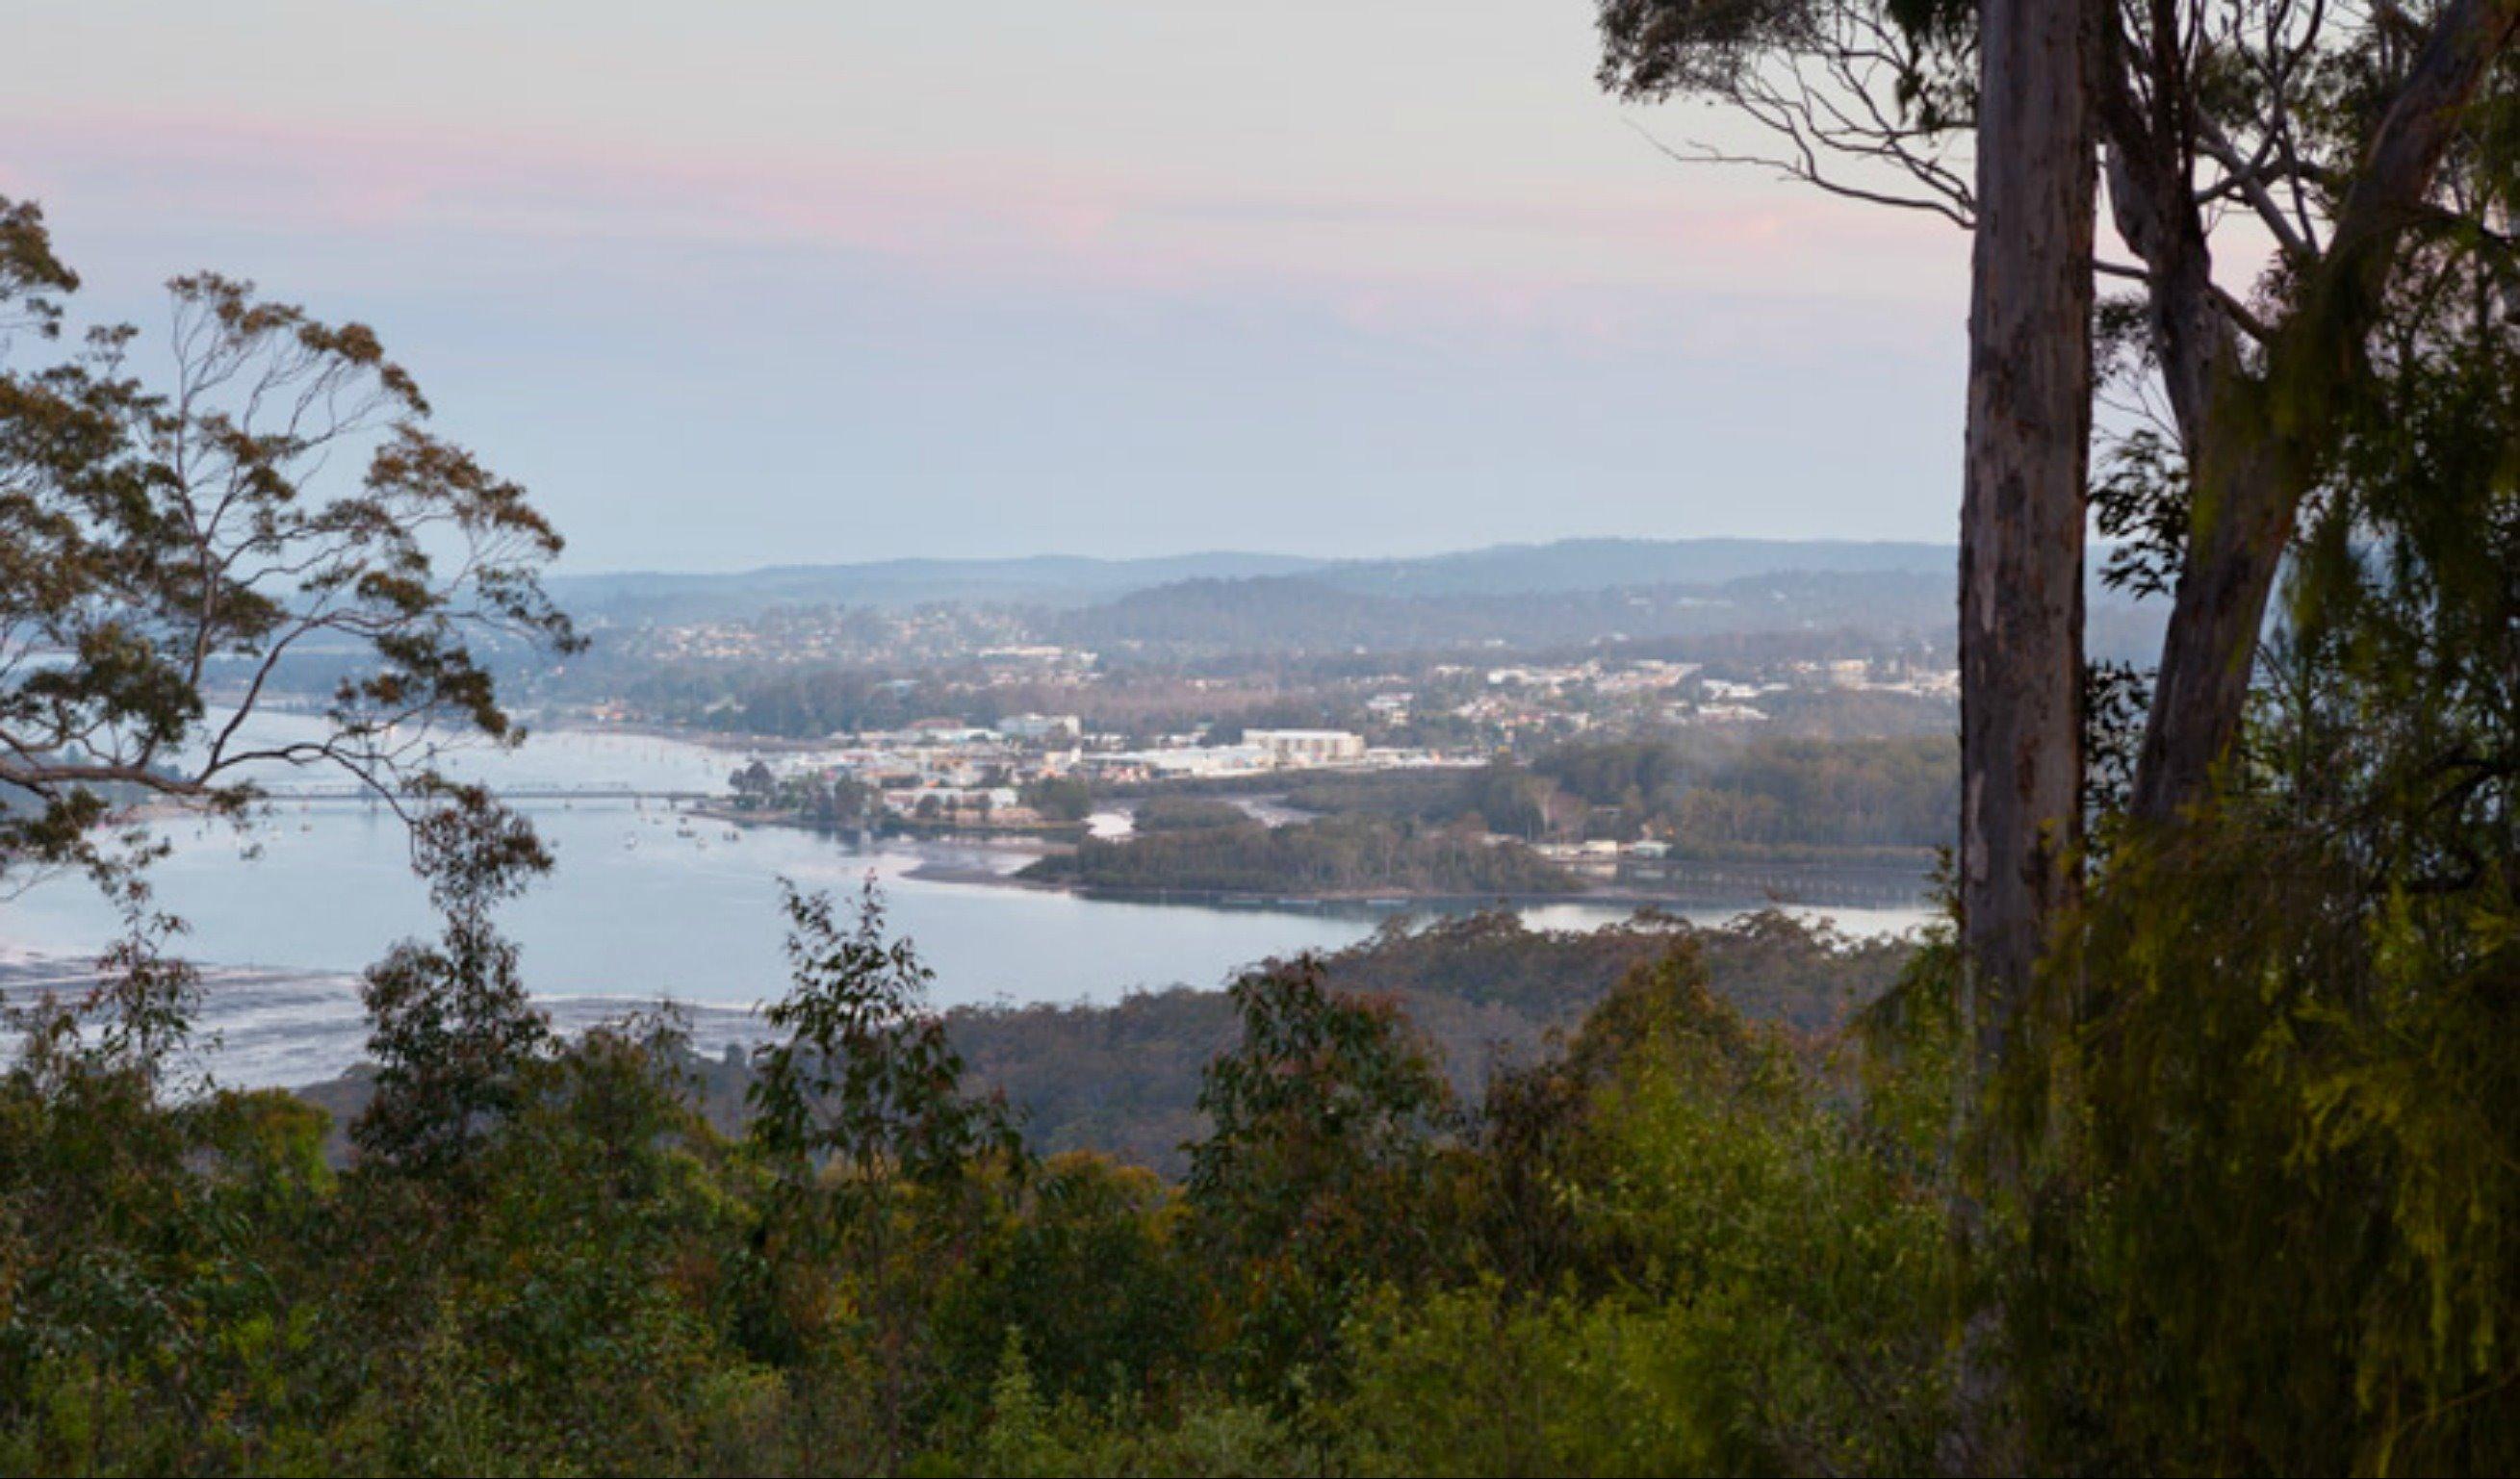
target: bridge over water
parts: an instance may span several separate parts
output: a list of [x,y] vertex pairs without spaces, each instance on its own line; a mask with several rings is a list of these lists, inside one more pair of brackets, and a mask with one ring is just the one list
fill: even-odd
[[[675,805],[725,799],[721,792],[681,789],[650,789],[624,785],[592,784],[573,786],[538,786],[493,787],[493,793],[503,801],[660,801]],[[262,797],[269,802],[382,802],[382,796],[372,788],[350,784],[338,785],[278,787],[266,790]]]

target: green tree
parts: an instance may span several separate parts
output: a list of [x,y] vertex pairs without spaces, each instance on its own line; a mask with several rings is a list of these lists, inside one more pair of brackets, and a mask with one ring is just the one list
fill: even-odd
[[1053,1402],[1076,1400],[1099,1410],[1160,1397],[1195,1368],[1198,1326],[1197,1275],[1177,1238],[1179,1192],[1150,1171],[1081,1151],[1049,1158],[943,1290],[936,1318],[945,1379],[968,1398],[986,1391],[1002,1366],[1009,1340],[1019,1343],[1041,1395]]
[[1046,776],[1028,784],[1022,792],[1023,801],[1048,821],[1074,822],[1084,820],[1092,811],[1093,797],[1089,784],[1081,778],[1065,776]]
[[1198,1100],[1210,1132],[1192,1147],[1188,1195],[1199,1245],[1229,1311],[1236,1367],[1256,1392],[1284,1392],[1300,1370],[1326,1375],[1335,1357],[1338,1322],[1362,1293],[1380,1281],[1420,1277],[1437,1255],[1436,1232],[1422,1212],[1441,1137],[1458,1122],[1451,1092],[1427,1049],[1391,1005],[1332,993],[1318,960],[1307,957],[1240,977],[1230,990],[1242,1026],[1239,1043],[1208,1067]]
[[[2088,258],[2090,270],[2136,285],[2135,295],[2105,308],[2128,387],[2158,398],[2182,471],[2175,495],[2199,537],[2182,541],[2168,590],[2174,605],[2134,786],[2137,809],[2160,822],[2204,798],[2242,727],[2255,653],[2278,572],[2304,510],[2335,470],[2370,356],[2385,351],[2387,298],[2423,258],[2457,257],[2506,275],[2516,259],[2499,196],[2476,190],[2463,165],[2503,156],[2520,10],[2511,0],[2455,0],[2424,8],[2308,5],[2282,0],[2093,4],[2086,14],[2094,48],[2083,128],[2100,147],[2114,230],[2131,261]],[[1775,138],[1773,153],[1675,149],[1682,157],[1758,164],[1852,199],[1936,213],[1972,229],[1988,214],[1983,179],[1972,186],[1963,155],[1972,137],[1984,156],[1986,37],[1982,8],[1954,0],[1791,0],[1713,5],[1694,0],[1599,0],[1603,84],[1629,98],[1712,97]],[[2258,272],[2265,240],[2276,244],[2271,271]]]
[[372,1024],[368,1051],[378,1065],[375,1098],[352,1129],[355,1141],[366,1155],[419,1172],[441,1172],[459,1162],[520,1104],[526,1066],[549,1049],[548,1017],[531,1005],[520,975],[518,948],[496,929],[492,912],[551,870],[552,859],[528,824],[478,787],[430,783],[421,789],[427,809],[414,824],[415,865],[444,921],[437,943],[402,942],[365,975],[361,995]]
[[[2029,1244],[2018,1345],[2042,1440],[2108,1465],[2278,1469],[2343,1461],[2366,1470],[2500,1470],[2520,1459],[2520,1432],[2503,1398],[2520,1374],[2509,1332],[2520,1316],[2520,1101],[2506,1058],[2520,948],[2520,505],[2512,475],[2520,424],[2520,333],[2489,304],[2499,283],[2470,252],[2446,250],[2419,258],[2390,299],[2383,345],[2344,426],[2336,477],[2312,508],[2293,549],[2284,626],[2270,647],[2236,765],[2216,810],[2167,837],[2121,822],[2068,963],[2093,989],[2048,1003],[2043,1053],[2016,1074],[2011,1103],[2018,1134],[2053,1149]],[[2508,156],[2457,161],[2471,198],[2509,192]]]
[[969,1098],[962,1090],[963,1063],[925,999],[932,976],[908,939],[887,939],[882,902],[871,879],[858,899],[855,924],[843,929],[828,895],[805,893],[783,881],[792,985],[764,1014],[778,1038],[755,1053],[748,1140],[773,1177],[764,1229],[788,1277],[817,1282],[831,1263],[848,1271],[862,1328],[850,1332],[869,1354],[882,1447],[897,1457],[910,1433],[910,1407],[935,1357],[923,1315],[942,1268],[961,1257],[979,1227],[976,1202],[988,1189],[987,1174],[1019,1178],[1025,1167],[1021,1140],[1001,1097]]
[[[449,729],[513,740],[518,731],[496,698],[482,644],[579,645],[537,580],[562,540],[517,486],[427,428],[428,401],[365,325],[331,325],[213,273],[169,283],[168,381],[152,383],[136,328],[100,324],[52,356],[20,363],[14,352],[58,343],[76,276],[57,258],[35,206],[0,199],[0,874],[60,864],[112,872],[146,858],[112,860],[94,826],[116,804],[145,797],[238,816],[251,804],[256,774],[276,765],[329,766],[393,803]],[[252,721],[274,691],[296,685],[324,694],[319,722],[302,734],[276,733]]]
[[748,811],[770,804],[777,790],[776,778],[764,761],[756,759],[730,774],[729,784],[737,799],[738,806]]

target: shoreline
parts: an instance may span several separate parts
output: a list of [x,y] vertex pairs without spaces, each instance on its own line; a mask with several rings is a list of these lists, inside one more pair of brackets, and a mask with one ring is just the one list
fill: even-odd
[[[1802,857],[1674,859],[1649,866],[1650,875],[1608,878],[1596,872],[1575,890],[1488,894],[1371,886],[1328,891],[1265,887],[1157,887],[1098,885],[1074,879],[1018,877],[1025,861],[1070,852],[1089,823],[1029,823],[1002,828],[922,826],[840,829],[817,825],[797,813],[738,810],[728,795],[685,802],[676,809],[693,820],[744,830],[776,827],[823,836],[849,836],[910,857],[900,876],[922,883],[1055,893],[1101,901],[1205,908],[1330,913],[1462,912],[1489,908],[1530,909],[1562,906],[1632,910],[1752,911],[1770,907],[1810,910],[1930,911],[1932,855],[1894,857],[1870,849],[1842,858]],[[546,714],[537,728],[544,735],[649,739],[721,753],[807,751],[816,742],[635,722],[608,723],[578,716]],[[109,826],[146,826],[194,818],[196,809],[177,803],[144,801],[116,812]]]
[[[1681,910],[1789,908],[1919,909],[1930,907],[1931,856],[1915,858],[1912,884],[1897,881],[1911,875],[1876,855],[1840,860],[1689,860],[1667,866],[1678,886],[1660,889],[1614,883],[1562,892],[1466,893],[1370,887],[1330,892],[1232,888],[1131,888],[1018,876],[1017,871],[972,865],[934,853],[978,850],[1034,858],[1072,852],[1073,843],[1034,828],[1001,832],[962,831],[891,834],[878,840],[923,855],[901,875],[919,881],[1062,894],[1109,902],[1308,911],[1463,912],[1487,908],[1531,909],[1558,905]],[[703,805],[693,812],[729,825],[789,829],[828,835],[833,832],[785,814],[741,813]]]
[[1889,910],[1928,908],[1931,902],[1926,875],[1920,871],[1913,890],[1842,878],[1834,889],[1822,874],[1799,880],[1805,887],[1764,888],[1710,883],[1701,887],[1658,890],[1612,886],[1557,892],[1469,893],[1366,888],[1328,892],[1196,888],[1134,888],[1092,885],[1071,880],[1025,878],[1012,873],[931,858],[905,872],[904,876],[924,881],[1058,893],[1106,902],[1178,905],[1210,908],[1318,911],[1467,912],[1491,908],[1523,910],[1561,906],[1678,910],[1845,909]]

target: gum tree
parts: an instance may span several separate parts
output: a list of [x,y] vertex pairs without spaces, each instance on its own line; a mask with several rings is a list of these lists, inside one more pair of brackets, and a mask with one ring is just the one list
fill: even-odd
[[[428,428],[428,402],[365,325],[332,325],[215,273],[173,279],[161,335],[115,323],[66,333],[77,276],[58,258],[39,208],[0,198],[0,884],[64,865],[127,881],[137,859],[111,851],[98,828],[118,805],[144,801],[241,818],[272,766],[325,767],[397,805],[438,740],[460,733],[512,741],[518,734],[493,690],[490,648],[503,642],[572,650],[579,641],[538,582],[562,542],[519,487]],[[315,695],[316,721],[281,739],[252,722],[283,693]]]
[[1974,233],[1959,590],[1962,780],[1959,888],[1982,1064],[2002,1057],[2047,932],[2072,895],[2081,787],[2082,572],[2092,398],[2092,240],[2096,188],[2090,97],[2097,0],[2075,4],[1989,0],[1974,8],[1946,0],[1602,0],[1603,85],[1635,99],[1687,94],[1722,102],[1784,147],[1765,160],[1788,175],[1854,199],[1938,213]]
[[[2468,187],[2476,160],[2508,154],[2520,0],[2359,4],[2328,0],[2092,0],[2088,8],[1950,0],[1599,0],[1603,85],[1630,99],[1703,98],[1746,123],[1761,148],[1673,152],[1719,162],[1753,163],[1850,199],[1937,214],[1979,234],[1978,300],[1973,308],[1969,507],[1963,529],[1964,783],[1961,895],[1973,958],[2003,976],[2034,953],[2066,889],[2044,880],[2080,809],[2050,778],[2079,768],[2075,738],[2057,722],[2054,690],[2073,673],[2039,677],[2012,661],[2062,662],[2079,650],[2079,561],[2069,594],[2061,556],[2081,539],[2049,517],[2063,503],[1981,496],[2039,458],[2064,476],[2054,407],[2022,414],[2065,389],[2058,374],[1990,340],[2014,323],[1988,296],[2061,312],[2102,283],[2124,287],[2096,307],[2112,380],[2095,385],[2127,413],[2103,453],[2116,488],[2106,532],[2142,534],[2162,561],[2147,574],[2173,603],[2132,785],[2132,811],[2158,827],[2211,801],[2240,733],[2270,600],[2305,505],[2334,476],[2353,406],[2366,394],[2390,291],[2414,264],[2465,256],[2512,302],[2520,265],[2508,204]],[[2117,245],[2084,252],[2091,280],[2072,291],[2043,270],[1989,259],[2034,242],[1991,192],[2039,178],[2046,194],[2097,165]],[[2022,73],[2023,25],[2078,41],[2079,72]],[[2017,563],[1983,515],[2026,518],[2049,551]],[[2059,350],[2085,337],[2059,322],[2043,331]],[[1972,632],[1993,672],[1967,656]]]

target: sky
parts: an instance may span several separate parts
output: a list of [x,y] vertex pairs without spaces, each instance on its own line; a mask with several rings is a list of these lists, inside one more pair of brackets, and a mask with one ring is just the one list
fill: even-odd
[[216,267],[327,318],[366,321],[428,391],[439,428],[526,485],[570,540],[564,569],[721,569],[914,556],[1146,555],[1220,549],[1378,556],[1573,536],[1951,539],[1958,521],[1967,242],[1939,220],[1834,200],[1754,171],[1676,164],[1655,143],[1741,142],[1731,121],[1692,105],[1620,106],[1598,91],[1591,0],[1283,0],[1262,7],[1149,0],[719,0],[707,5],[603,0],[9,0],[12,84],[0,100],[0,194],[42,202],[90,314],[162,323],[158,285],[176,272]]

